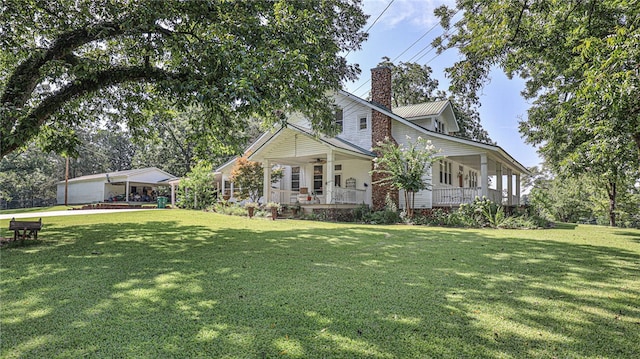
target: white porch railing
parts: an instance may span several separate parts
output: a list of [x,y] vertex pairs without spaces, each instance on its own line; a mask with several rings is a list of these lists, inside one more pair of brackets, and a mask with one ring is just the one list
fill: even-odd
[[295,204],[298,198],[299,191],[283,190],[275,189],[271,189],[270,200],[272,202],[277,202],[283,204]]
[[366,191],[357,189],[350,189],[339,187],[334,187],[333,191],[333,199],[332,203],[339,204],[357,204],[365,202],[365,197]]
[[433,189],[432,192],[433,199],[432,200],[434,206],[457,206],[463,203],[472,203],[476,196],[481,196],[481,187],[475,188],[447,188]]
[[[482,191],[480,187],[475,188],[445,188],[433,189],[433,201],[432,199],[433,206],[458,206],[464,203],[468,204],[473,202],[476,196],[478,197],[482,197]],[[488,193],[487,198],[493,202],[504,205],[508,205],[508,198],[505,194],[493,189],[488,189]],[[514,194],[512,197],[512,205],[518,204],[517,198]]]

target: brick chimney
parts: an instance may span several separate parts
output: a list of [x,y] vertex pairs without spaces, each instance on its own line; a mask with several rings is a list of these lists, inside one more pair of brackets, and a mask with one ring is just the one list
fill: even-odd
[[[384,108],[391,112],[391,99],[392,95],[391,86],[391,67],[383,66],[371,69],[371,102],[376,105]],[[372,146],[376,147],[378,142],[382,141],[387,137],[395,143],[391,131],[391,117],[374,110],[372,112]],[[379,210],[384,208],[385,204],[385,199],[388,192],[393,200],[397,206],[399,199],[398,190],[394,190],[388,186],[374,183],[382,179],[383,175],[373,172],[372,177],[372,200],[374,210]]]

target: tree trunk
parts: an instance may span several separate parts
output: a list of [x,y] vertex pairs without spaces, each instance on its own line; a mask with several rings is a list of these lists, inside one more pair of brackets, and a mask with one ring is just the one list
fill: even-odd
[[617,190],[615,182],[609,182],[609,186],[608,184],[607,189],[609,200],[609,214],[610,226],[615,227],[616,225],[616,214],[615,216],[616,204]]

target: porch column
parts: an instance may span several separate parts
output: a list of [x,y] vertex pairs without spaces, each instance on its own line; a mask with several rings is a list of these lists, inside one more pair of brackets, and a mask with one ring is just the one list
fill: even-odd
[[481,192],[481,196],[484,196],[488,198],[488,163],[486,154],[481,154],[480,157],[480,178]]
[[498,198],[500,198],[501,199],[499,203],[497,204],[502,204],[502,167],[502,163],[498,162],[496,162],[496,191],[498,191]]
[[271,165],[269,160],[265,159],[263,162],[263,192],[264,202],[265,204],[271,201]]
[[175,206],[175,184],[173,183],[171,183],[171,205],[173,209]]
[[513,200],[512,192],[513,194],[513,182],[512,171],[511,169],[507,169],[507,180],[508,178],[507,187],[507,205],[511,206],[513,203],[512,198]]
[[515,178],[516,183],[515,184],[516,189],[515,200],[515,205],[519,205],[520,203],[520,194],[521,190],[520,179],[520,173],[516,173]]
[[128,179],[127,178],[126,185],[126,194],[125,192],[126,196],[125,199],[128,203],[129,202],[130,190],[130,184]]
[[325,182],[325,204],[329,204],[333,203],[334,181],[334,167],[333,150],[329,149],[327,153],[327,169],[326,171],[327,175],[327,179]]

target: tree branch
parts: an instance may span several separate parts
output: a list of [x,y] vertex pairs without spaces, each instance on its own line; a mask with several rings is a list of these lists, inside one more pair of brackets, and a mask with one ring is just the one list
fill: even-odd
[[2,156],[16,149],[21,145],[28,142],[37,134],[39,129],[51,115],[59,110],[66,103],[71,100],[107,87],[121,83],[142,81],[153,82],[178,79],[185,75],[171,73],[158,68],[142,66],[143,67],[117,67],[89,74],[85,77],[69,84],[45,99],[26,116],[18,121],[14,129],[3,139],[0,150]]

